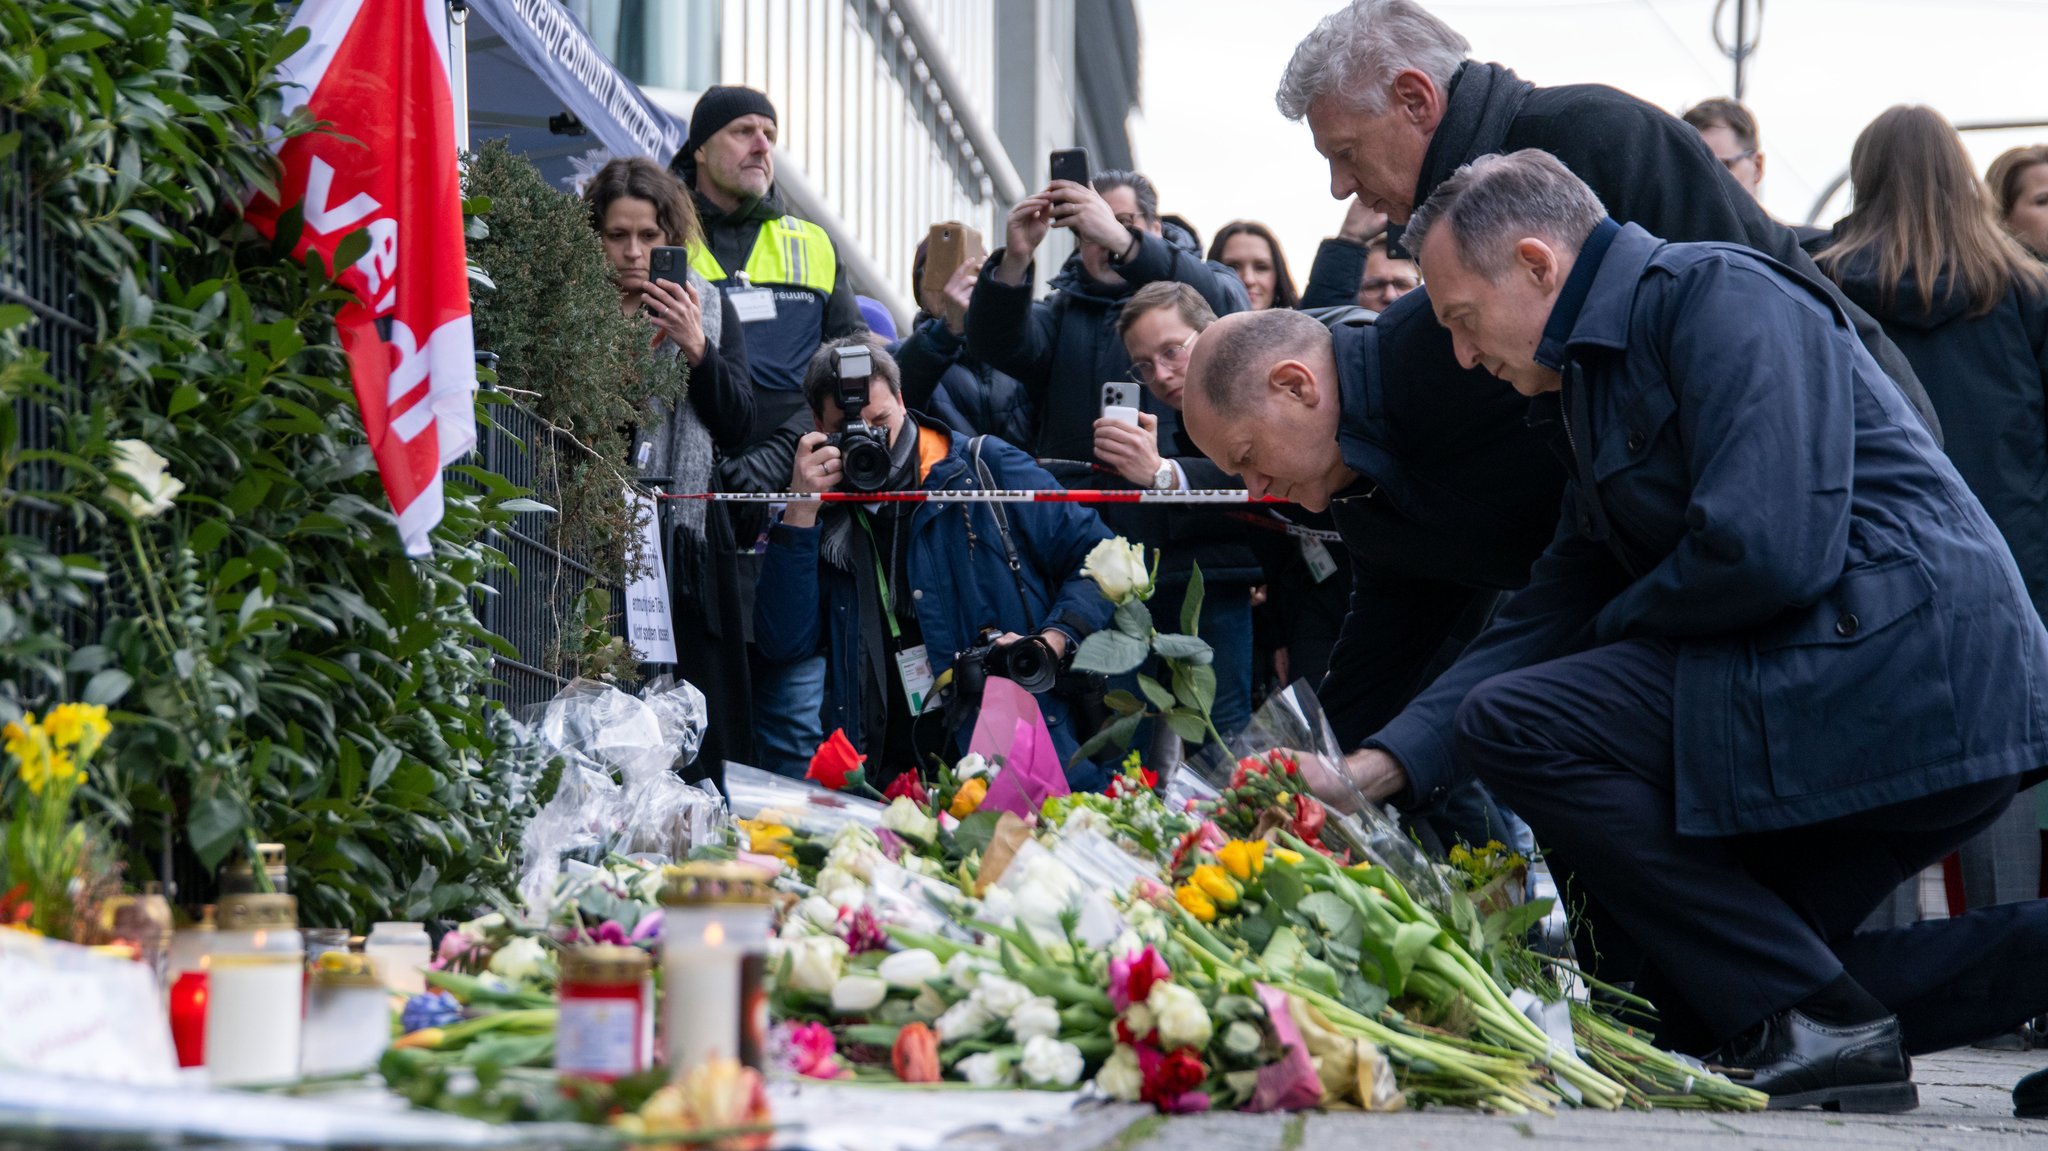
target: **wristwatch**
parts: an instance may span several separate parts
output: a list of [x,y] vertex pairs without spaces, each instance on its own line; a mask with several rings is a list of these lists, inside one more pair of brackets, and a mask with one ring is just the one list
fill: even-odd
[[1166,491],[1173,490],[1177,485],[1177,477],[1175,468],[1171,461],[1163,461],[1152,477],[1152,489],[1160,491]]

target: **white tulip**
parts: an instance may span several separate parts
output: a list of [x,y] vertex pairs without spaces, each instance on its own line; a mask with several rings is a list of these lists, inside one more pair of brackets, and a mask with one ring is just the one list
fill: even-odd
[[925,949],[910,949],[889,955],[878,965],[877,973],[891,986],[913,991],[922,988],[927,982],[940,976],[944,969],[934,953]]
[[963,991],[973,991],[981,975],[993,969],[988,962],[966,951],[956,953],[945,965],[945,972],[949,981]]
[[1112,1098],[1126,1102],[1139,1101],[1143,1084],[1142,1074],[1135,1050],[1129,1045],[1119,1044],[1100,1069],[1095,1079],[1097,1087]]
[[1034,996],[1018,1007],[1008,1018],[1007,1026],[1014,1038],[1021,1042],[1027,1042],[1036,1037],[1057,1037],[1061,1027],[1058,1005],[1050,996]]
[[887,995],[888,983],[881,978],[868,974],[846,974],[835,983],[830,994],[832,1010],[838,1014],[861,1014],[872,1010],[881,1004]]
[[1117,537],[1099,543],[1088,553],[1081,572],[1095,581],[1103,597],[1118,605],[1134,599],[1148,599],[1152,592],[1151,577],[1146,564],[1144,548]]
[[991,768],[986,758],[979,754],[971,752],[956,762],[954,770],[955,777],[962,781],[987,775]]
[[1073,1044],[1039,1035],[1024,1044],[1019,1070],[1026,1082],[1039,1086],[1062,1087],[1071,1086],[1078,1082],[1084,1069],[1085,1061],[1079,1049]]
[[1169,1051],[1184,1046],[1200,1049],[1206,1046],[1213,1032],[1213,1025],[1198,995],[1187,988],[1175,983],[1162,982],[1154,985],[1146,1003],[1155,1018],[1162,1047]]
[[141,494],[117,485],[108,485],[106,497],[138,518],[154,517],[169,509],[185,485],[168,474],[168,460],[140,439],[124,439],[112,442],[113,455],[109,470],[132,480],[141,490]]

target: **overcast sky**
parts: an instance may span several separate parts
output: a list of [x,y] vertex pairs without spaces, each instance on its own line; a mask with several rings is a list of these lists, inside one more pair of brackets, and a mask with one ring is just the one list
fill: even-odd
[[[1766,163],[1764,206],[1783,219],[1804,222],[1819,192],[1846,167],[1855,136],[1877,113],[1897,102],[1929,103],[1955,122],[2048,120],[2048,0],[1774,0],[1765,6],[1761,39],[1747,66],[1745,98],[1759,118]],[[1344,208],[1328,196],[1328,173],[1303,126],[1280,118],[1272,94],[1295,45],[1335,3],[1310,0],[1137,0],[1142,34],[1142,107],[1130,124],[1138,164],[1160,188],[1162,209],[1188,217],[1207,240],[1223,223],[1242,216],[1265,221],[1279,234],[1300,287],[1319,239],[1334,232]],[[1712,27],[1715,0],[1439,0],[1428,5],[1472,42],[1475,58],[1505,63],[1536,85],[1604,82],[1671,110],[1732,91],[1732,64],[1716,48]],[[1964,133],[1980,172],[2001,150],[2048,139],[2048,129]],[[1827,224],[1848,208],[1846,189],[1821,214]]]

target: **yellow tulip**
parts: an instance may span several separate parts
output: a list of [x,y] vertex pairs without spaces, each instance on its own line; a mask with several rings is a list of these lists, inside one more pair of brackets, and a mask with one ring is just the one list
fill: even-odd
[[949,813],[956,819],[963,819],[976,812],[986,797],[988,790],[988,781],[982,777],[976,777],[962,783],[949,809]]
[[1191,883],[1209,897],[1220,908],[1234,908],[1240,900],[1241,890],[1222,868],[1212,864],[1197,866],[1191,878]]
[[1273,853],[1275,858],[1287,863],[1297,865],[1302,863],[1304,858],[1301,853],[1288,849],[1276,847]]
[[1262,841],[1246,840],[1232,840],[1217,852],[1218,860],[1234,879],[1245,881],[1262,872],[1266,846]]
[[1213,922],[1217,913],[1216,906],[1204,892],[1191,885],[1184,885],[1176,889],[1175,896],[1178,903],[1199,921],[1203,923]]

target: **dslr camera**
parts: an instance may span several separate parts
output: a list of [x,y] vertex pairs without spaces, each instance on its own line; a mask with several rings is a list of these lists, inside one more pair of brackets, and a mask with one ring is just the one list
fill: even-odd
[[1026,692],[1036,695],[1052,690],[1059,679],[1060,661],[1043,636],[1032,635],[999,646],[995,641],[1003,633],[995,627],[983,627],[977,646],[955,655],[955,681],[962,699],[980,699],[989,677],[1009,679]]
[[841,490],[866,493],[881,490],[888,482],[892,462],[885,430],[866,424],[861,416],[868,404],[873,371],[872,351],[867,347],[842,346],[832,349],[835,383],[835,400],[843,416],[840,430],[827,436],[825,445],[840,449],[842,466]]

